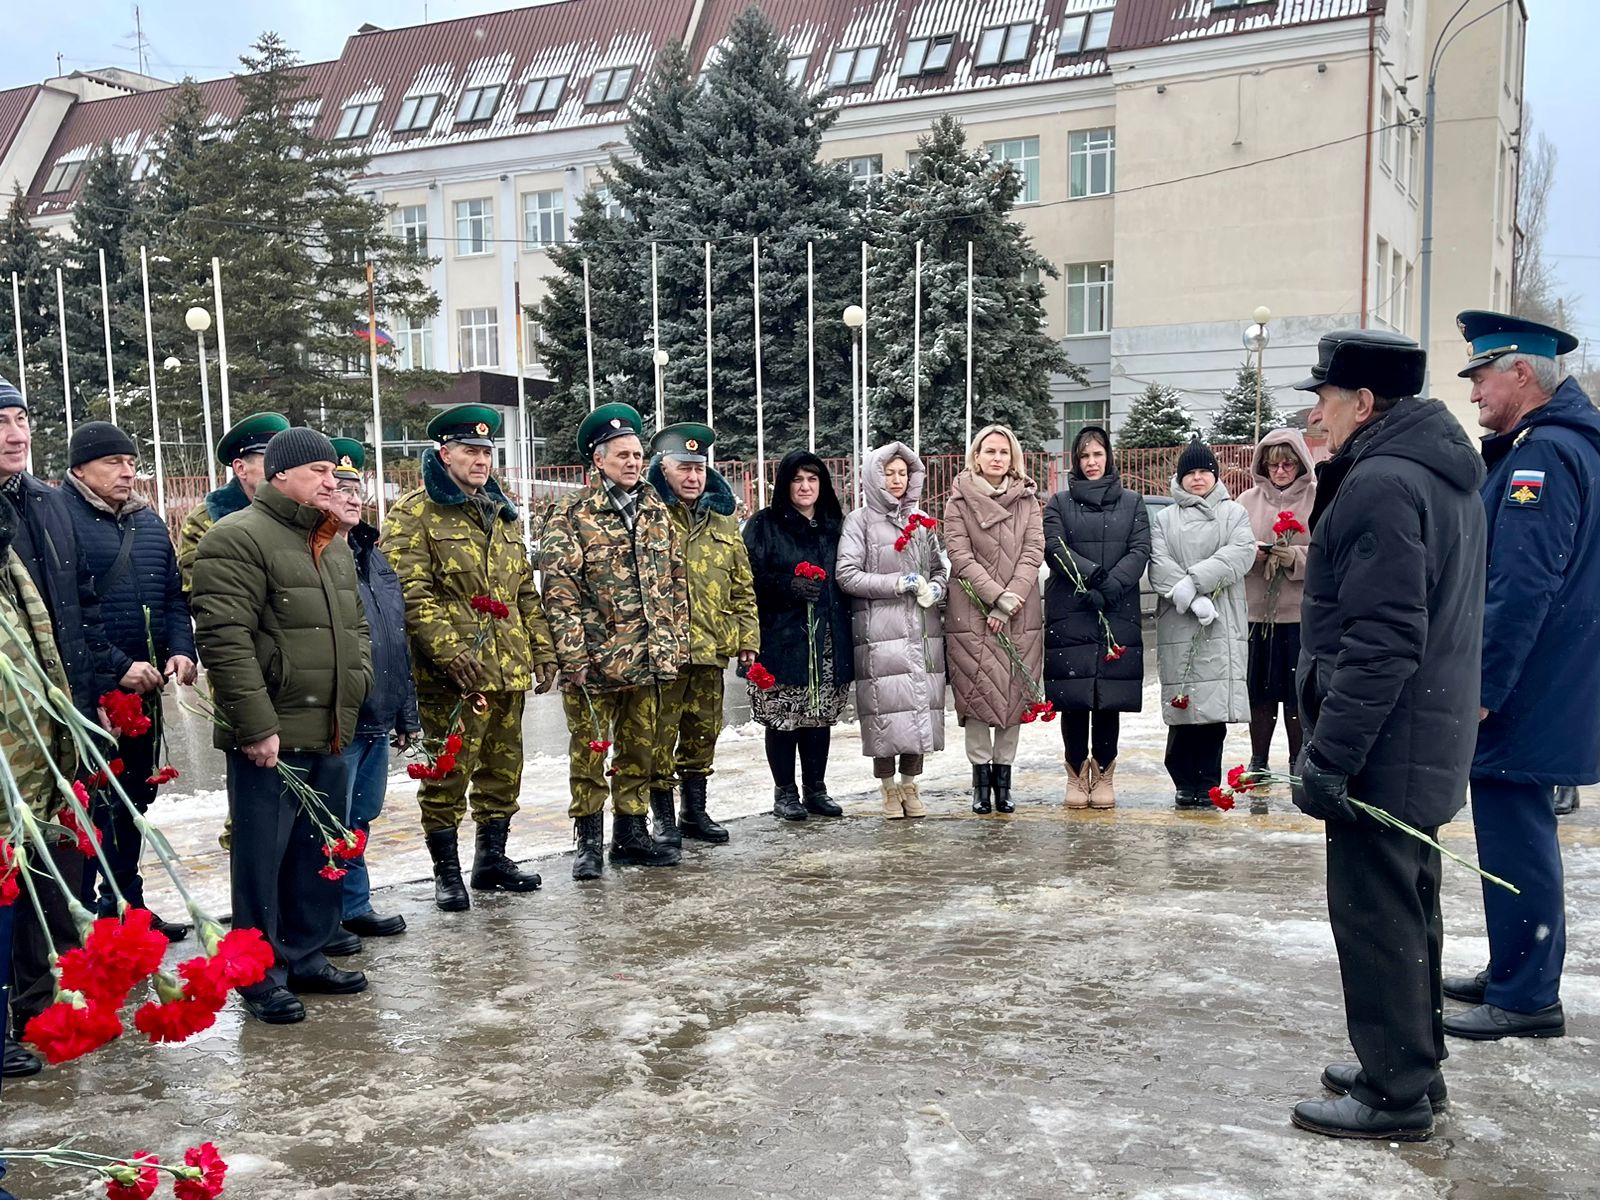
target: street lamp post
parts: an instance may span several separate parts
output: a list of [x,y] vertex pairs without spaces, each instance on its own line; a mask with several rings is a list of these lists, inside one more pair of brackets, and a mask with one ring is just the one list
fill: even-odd
[[208,373],[203,333],[211,326],[211,315],[202,307],[196,306],[189,309],[185,316],[185,324],[196,334],[201,391],[208,480],[210,489],[215,490],[217,486],[216,472],[215,443],[212,425]]
[[1260,306],[1252,312],[1254,323],[1246,327],[1243,340],[1244,347],[1256,355],[1256,382],[1254,442],[1259,445],[1261,434],[1261,407],[1265,393],[1264,370],[1264,351],[1270,339],[1266,325],[1271,317],[1271,310],[1265,306]]
[[853,470],[855,477],[853,493],[857,507],[862,503],[861,475],[866,443],[866,426],[865,395],[859,371],[860,341],[865,322],[865,311],[860,305],[850,305],[843,311],[843,320],[851,332],[852,360],[852,413],[854,464]]

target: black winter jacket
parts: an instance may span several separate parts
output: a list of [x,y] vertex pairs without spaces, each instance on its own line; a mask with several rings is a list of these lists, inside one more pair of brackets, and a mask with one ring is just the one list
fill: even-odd
[[1484,510],[1477,490],[1484,477],[1483,462],[1442,402],[1402,399],[1385,417],[1360,429],[1336,456],[1320,466],[1306,568],[1297,682],[1307,750],[1320,764],[1350,775],[1349,794],[1424,830],[1448,822],[1462,807],[1478,729],[1486,540]]
[[421,729],[405,623],[405,600],[398,578],[378,545],[379,531],[363,522],[349,532],[348,541],[356,563],[357,583],[370,632],[373,685],[360,711],[356,730],[360,734],[416,733]]
[[[197,661],[189,604],[181,586],[173,543],[166,523],[142,500],[134,510],[115,517],[102,501],[88,498],[75,480],[67,476],[59,488],[71,515],[81,554],[80,568],[96,595],[115,674],[119,679],[135,661],[150,660],[149,642],[153,639],[156,658],[152,664],[160,670],[170,656],[181,655]],[[131,527],[134,538],[127,564],[117,579],[106,579],[120,555],[123,536]],[[149,608],[148,637],[144,609]]]
[[[809,678],[807,604],[791,590],[795,567],[803,561],[825,568],[828,576],[816,605],[818,647],[830,631],[834,684],[843,685],[854,681],[853,652],[849,604],[835,580],[843,514],[829,474],[821,459],[803,450],[786,455],[779,467],[770,505],[750,518],[743,532],[754,578],[761,637],[761,662],[781,685],[806,685]],[[814,518],[808,521],[789,502],[790,485],[801,465],[818,471],[821,485]]]
[[[1151,527],[1142,495],[1124,489],[1113,466],[1104,477],[1091,481],[1073,469],[1066,489],[1053,495],[1044,507],[1045,562],[1051,574],[1045,594],[1045,639],[1044,680],[1047,697],[1059,709],[1141,711],[1144,673],[1140,605],[1140,581],[1151,555]],[[1119,659],[1107,661],[1107,639],[1089,595],[1078,593],[1068,565],[1075,566],[1089,589],[1099,592],[1105,601],[1104,615],[1115,640],[1125,651]]]
[[50,614],[75,706],[90,720],[96,717],[99,697],[117,686],[123,672],[114,673],[97,599],[86,575],[79,568],[79,549],[68,499],[57,489],[25,473],[17,477],[15,500],[22,522],[14,545],[39,589]]

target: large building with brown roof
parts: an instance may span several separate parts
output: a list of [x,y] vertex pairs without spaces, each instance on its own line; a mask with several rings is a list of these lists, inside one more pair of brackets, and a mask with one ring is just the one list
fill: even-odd
[[[1019,217],[1062,277],[1046,288],[1050,330],[1091,373],[1087,389],[1061,380],[1055,390],[1064,429],[1086,420],[1116,420],[1151,379],[1178,386],[1198,412],[1213,408],[1244,356],[1240,333],[1260,304],[1273,310],[1265,368],[1271,383],[1301,375],[1323,330],[1372,323],[1419,335],[1423,77],[1455,0],[760,0],[789,43],[791,77],[827,94],[842,110],[824,145],[865,185],[909,163],[918,139],[940,112],[958,115],[973,141],[1016,163],[1027,183]],[[510,370],[515,360],[513,296],[538,300],[553,243],[613,152],[624,150],[627,107],[658,53],[676,38],[703,67],[747,0],[561,0],[545,5],[400,29],[362,27],[334,60],[305,66],[307,101],[299,115],[324,136],[363,143],[374,157],[362,188],[391,208],[396,230],[428,241],[442,309],[430,324],[392,329],[406,361],[445,370]],[[1510,297],[1524,12],[1520,1],[1468,0],[1439,75],[1431,350],[1451,363],[1460,349],[1452,314],[1464,307],[1503,307]],[[104,72],[0,92],[0,184],[21,183],[37,223],[56,230],[68,222],[86,158],[104,141],[139,160],[174,92],[143,78]],[[237,112],[238,89],[229,78],[201,85],[217,123]],[[1432,385],[1465,415],[1465,391],[1441,368]]]

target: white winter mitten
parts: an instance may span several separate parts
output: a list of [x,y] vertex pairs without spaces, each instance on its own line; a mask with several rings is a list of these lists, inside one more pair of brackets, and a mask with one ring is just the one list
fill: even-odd
[[905,594],[917,591],[924,582],[920,574],[908,573],[901,577],[896,586],[897,594]]
[[1182,613],[1189,611],[1197,596],[1197,587],[1191,577],[1185,574],[1174,587],[1169,597],[1173,602],[1178,611]]
[[1216,619],[1217,613],[1215,605],[1208,597],[1198,596],[1193,601],[1190,607],[1190,611],[1198,620],[1203,627],[1208,626]]
[[920,580],[916,592],[916,601],[919,606],[926,609],[937,603],[938,595],[935,589],[937,585],[925,580]]

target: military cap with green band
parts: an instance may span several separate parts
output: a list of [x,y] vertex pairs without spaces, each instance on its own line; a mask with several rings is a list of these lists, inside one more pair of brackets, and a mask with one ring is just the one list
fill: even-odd
[[495,435],[501,430],[502,418],[498,410],[486,405],[458,405],[441,412],[430,421],[427,427],[427,435],[441,445],[453,442],[476,446],[493,448]]
[[246,455],[264,453],[267,444],[273,436],[290,428],[290,421],[279,413],[265,412],[246,416],[230,428],[216,444],[217,459],[226,466]]
[[640,435],[644,418],[631,405],[615,402],[600,406],[586,416],[579,427],[576,441],[578,452],[586,459],[592,456],[595,448],[615,438],[630,435]]

